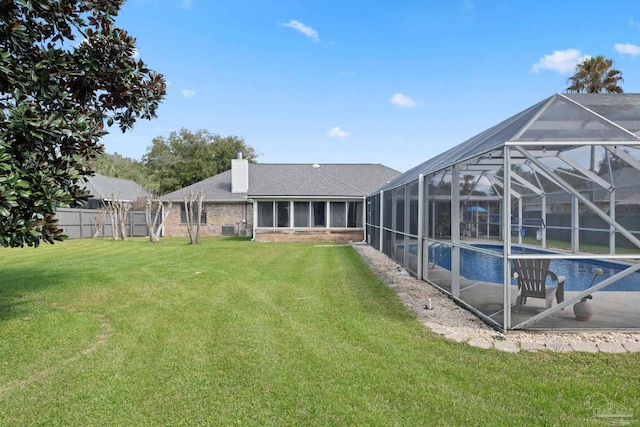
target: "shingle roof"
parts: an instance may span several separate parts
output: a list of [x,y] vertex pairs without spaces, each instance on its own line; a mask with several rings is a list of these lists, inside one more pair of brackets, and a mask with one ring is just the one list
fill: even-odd
[[133,201],[140,198],[148,197],[151,193],[135,182],[131,180],[105,176],[97,173],[95,175],[88,177],[84,187],[91,192],[91,198],[103,200],[110,198],[113,194],[118,200]]
[[247,193],[231,193],[231,170],[224,172],[163,196],[162,199],[177,201],[183,200],[185,194],[202,190],[206,201],[238,201],[253,197],[364,197],[398,176],[400,172],[379,164],[322,164],[318,165],[306,164],[249,164],[249,188]]

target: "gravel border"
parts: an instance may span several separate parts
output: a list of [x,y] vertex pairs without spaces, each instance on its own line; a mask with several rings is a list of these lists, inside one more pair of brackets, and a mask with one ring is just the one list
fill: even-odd
[[[502,333],[493,329],[472,313],[456,304],[453,300],[433,286],[412,276],[398,264],[379,251],[362,242],[352,242],[351,246],[360,254],[374,272],[386,282],[397,294],[404,304],[417,314],[418,320],[435,333],[457,342],[465,342],[472,346],[485,349],[493,348],[503,351],[516,353],[520,351],[543,351],[564,352],[569,351],[618,353],[627,352],[640,352],[640,333],[604,332],[590,332],[560,333],[528,331]],[[432,310],[425,309],[428,300],[431,300]]]

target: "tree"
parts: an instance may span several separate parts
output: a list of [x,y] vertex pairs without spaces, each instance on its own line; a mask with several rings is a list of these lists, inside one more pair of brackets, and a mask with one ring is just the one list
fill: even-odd
[[193,133],[184,128],[177,132],[171,132],[167,138],[161,137],[155,137],[143,158],[143,163],[158,187],[149,189],[164,194],[187,186],[230,169],[232,159],[236,158],[238,152],[242,153],[243,157],[253,162],[257,156],[253,148],[247,145],[242,138],[234,136],[222,137],[204,130],[199,130]]
[[103,207],[98,213],[93,215],[94,233],[93,238],[96,238],[101,234],[104,227],[105,219],[107,211]]
[[130,179],[148,189],[154,186],[147,170],[141,162],[131,158],[123,156],[117,153],[110,154],[108,153],[101,153],[94,158],[90,163],[90,168],[96,172],[103,175],[125,179]]
[[114,241],[119,239],[128,240],[127,225],[128,213],[131,207],[130,203],[122,200],[118,195],[112,193],[105,201],[106,202],[105,207],[111,218],[112,234]]
[[[163,228],[165,222],[170,212],[173,202],[169,201],[165,212],[164,206],[164,202],[161,198],[155,205],[155,215],[153,212],[154,202],[152,196],[148,196],[145,200],[145,215],[150,241],[154,243],[160,241],[160,234]],[[158,223],[158,219],[162,217],[159,224]]]
[[52,243],[63,236],[53,216],[57,207],[81,205],[89,196],[84,188],[83,178],[93,173],[87,163],[104,150],[99,139],[106,134],[105,126],[116,125],[123,132],[131,128],[138,119],[150,119],[156,116],[156,110],[165,93],[165,82],[163,76],[148,69],[144,62],[136,59],[135,39],[114,25],[114,20],[124,0],[101,1],[89,0],[32,0],[28,1],[2,1],[0,8],[0,246],[36,246],[42,241]]
[[[610,152],[606,152],[604,157],[600,161],[598,164],[598,175],[602,176],[611,172],[629,167],[630,167],[628,163],[620,157],[615,155]],[[630,154],[628,149],[624,149],[623,152]]]
[[575,74],[567,80],[570,86],[566,88],[566,92],[577,93],[622,93],[623,89],[618,84],[623,82],[622,74],[619,70],[613,69],[613,60],[604,58],[604,56],[600,55],[594,58],[588,58],[576,65]]
[[190,243],[194,245],[200,244],[200,231],[202,220],[204,195],[201,189],[196,195],[192,191],[188,194],[184,194],[184,202],[186,222]]

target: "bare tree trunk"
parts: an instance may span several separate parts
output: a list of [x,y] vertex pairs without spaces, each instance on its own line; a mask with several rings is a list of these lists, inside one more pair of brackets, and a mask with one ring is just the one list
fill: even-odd
[[196,244],[200,244],[200,232],[202,216],[202,209],[204,196],[202,191],[201,190],[197,196],[197,212],[196,233]]
[[112,236],[114,240],[118,240],[119,238],[118,216],[117,217],[115,202],[115,194],[110,194],[106,201],[105,207],[106,207],[108,213],[111,220],[111,230]]
[[127,220],[128,212],[130,208],[130,204],[119,200],[117,203],[119,206],[118,214],[119,218],[119,223],[121,231],[122,240],[128,240],[127,224]]
[[122,240],[127,240],[127,226],[126,221],[128,212],[130,208],[130,203],[120,200],[112,192],[106,200],[106,207],[111,219],[112,227],[112,235],[114,240],[118,240],[121,235]]
[[103,229],[105,220],[106,213],[107,213],[105,209],[102,209],[98,215],[93,215],[94,226],[95,230],[93,237],[93,238],[97,238],[101,233]]
[[185,210],[185,214],[188,234],[189,235],[190,243],[193,244],[194,240],[192,226],[193,220],[192,209],[193,191],[188,195],[184,195]]
[[[158,242],[160,239],[160,233],[164,225],[166,219],[172,206],[172,202],[168,202],[167,210],[163,214],[162,210],[164,202],[160,199],[158,203],[156,208],[156,212],[155,216],[152,222],[152,216],[153,200],[151,196],[148,196],[145,201],[146,203],[146,220],[149,236],[151,242]],[[162,216],[160,224],[159,224],[156,229],[158,218]]]
[[190,243],[195,245],[200,243],[200,230],[202,211],[202,207],[204,196],[202,191],[199,191],[196,196],[192,191],[189,194],[184,196],[186,218],[188,234],[190,239]]

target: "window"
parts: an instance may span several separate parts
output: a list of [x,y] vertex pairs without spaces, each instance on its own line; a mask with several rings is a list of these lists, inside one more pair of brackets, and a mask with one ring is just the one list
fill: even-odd
[[409,185],[409,200],[410,205],[409,214],[409,233],[413,235],[418,235],[418,216],[419,194],[419,186],[418,182],[414,182]]
[[378,194],[368,199],[368,220],[370,224],[376,226],[380,226],[380,195]]
[[312,207],[312,211],[311,226],[314,227],[322,227],[326,226],[326,202],[311,202]]
[[[181,221],[182,225],[187,223],[187,219],[186,208],[184,204],[185,203],[181,204]],[[206,208],[203,204],[202,208],[203,210],[200,217],[200,223],[202,224],[206,224],[207,222]],[[194,204],[193,207],[195,211],[197,211],[198,207],[197,204]],[[197,217],[197,213],[198,212],[194,212],[194,223]]]
[[294,202],[294,227],[309,227],[310,219],[310,206],[309,202]]
[[402,186],[394,190],[395,206],[395,230],[397,231],[404,232],[405,230],[404,225],[405,227],[405,186]]
[[300,228],[316,227],[355,228],[363,228],[364,207],[363,202],[358,201],[340,202],[314,201],[258,201],[257,206],[257,227]]
[[330,227],[346,227],[346,202],[330,202]]
[[290,227],[290,223],[289,219],[290,217],[289,213],[290,207],[290,202],[286,201],[276,201],[277,217],[277,227],[282,227],[286,228]]
[[387,228],[391,228],[393,223],[392,219],[393,209],[393,196],[392,191],[388,190],[383,192],[383,198],[382,202],[383,206],[383,227]]
[[274,223],[273,202],[258,202],[258,227],[273,227]]
[[363,202],[347,202],[347,227],[354,228],[362,228],[363,224]]

